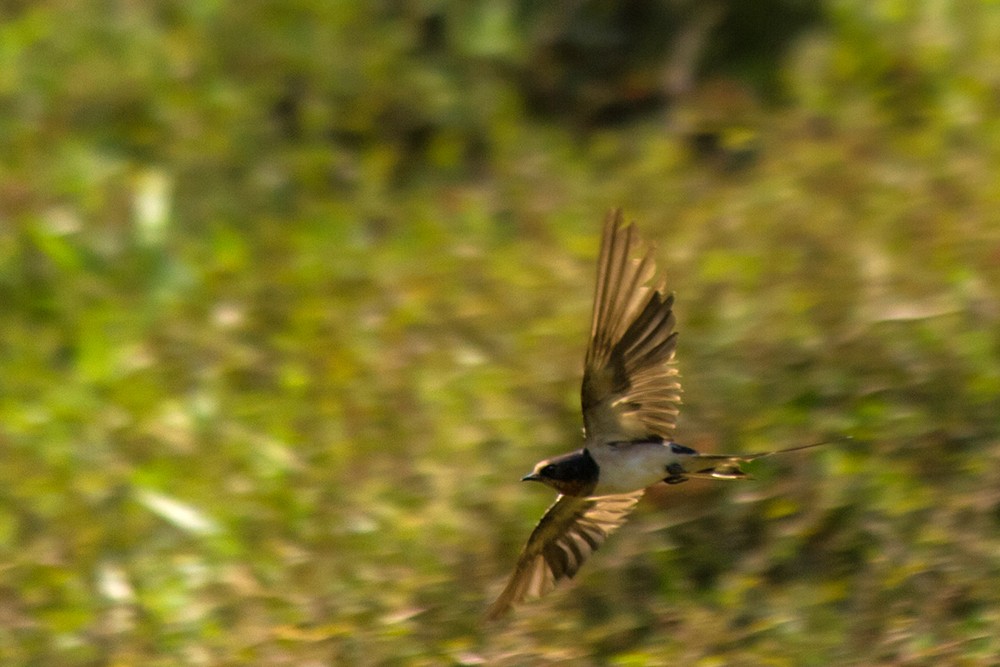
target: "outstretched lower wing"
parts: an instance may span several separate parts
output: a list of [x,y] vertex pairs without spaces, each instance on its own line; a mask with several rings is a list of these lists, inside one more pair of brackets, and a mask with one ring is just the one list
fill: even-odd
[[633,493],[598,497],[579,497],[560,495],[552,506],[548,509],[531,534],[505,587],[487,611],[487,620],[499,618],[513,606],[528,597],[541,596],[553,589],[559,581],[574,576],[586,558],[602,544],[606,537],[623,523],[644,492],[640,490]]
[[588,438],[607,442],[629,440],[655,435],[668,439],[672,436],[680,402],[680,386],[675,368],[671,365],[676,345],[675,320],[672,312],[673,296],[664,294],[663,284],[652,286],[657,271],[651,249],[642,243],[633,224],[624,227],[621,210],[608,213],[604,227],[597,277],[590,340],[587,351],[581,395],[585,427]]

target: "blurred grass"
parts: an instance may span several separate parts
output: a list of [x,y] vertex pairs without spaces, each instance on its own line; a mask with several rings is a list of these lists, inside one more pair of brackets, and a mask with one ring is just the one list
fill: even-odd
[[[781,105],[756,100],[752,89],[706,80],[666,109],[607,126],[528,114],[509,70],[529,66],[530,31],[518,31],[516,4],[372,5],[302,1],[278,9],[262,3],[7,3],[0,34],[0,469],[0,656],[5,664],[694,664],[699,665],[984,664],[1000,653],[1000,427],[1000,225],[998,219],[1000,13],[993,3],[832,2],[821,6],[823,23],[795,40],[773,78],[784,83]],[[575,447],[579,424],[577,395],[601,216],[617,204],[654,240],[676,296],[685,402],[677,439],[707,451],[752,451],[850,433],[853,444],[756,464],[756,481],[738,485],[691,484],[652,492],[634,517],[587,565],[578,581],[493,628],[478,621],[550,496],[515,482],[537,459]],[[427,37],[445,25],[445,47]]]

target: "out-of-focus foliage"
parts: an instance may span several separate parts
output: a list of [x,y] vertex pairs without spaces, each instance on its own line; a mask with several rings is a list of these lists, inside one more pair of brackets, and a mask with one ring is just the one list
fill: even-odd
[[[0,3],[0,657],[4,664],[686,664],[690,665],[983,664],[1000,653],[1000,7],[990,2],[838,1],[766,4],[772,14],[739,21],[737,5],[661,3],[681,17],[670,33],[691,38],[685,61],[673,45],[631,52],[604,77],[567,67],[546,39],[570,26],[576,46],[621,24],[591,3],[445,2],[41,2]],[[755,482],[656,489],[570,586],[488,628],[479,619],[551,494],[515,481],[538,459],[578,445],[577,391],[600,220],[616,204],[656,242],[676,296],[686,402],[677,438],[708,451],[752,451],[850,433],[853,443],[755,464]],[[556,115],[530,113],[539,81],[568,86],[576,75],[583,85]],[[652,89],[664,93],[645,112],[603,121]],[[770,50],[755,48],[754,26],[787,26]]]

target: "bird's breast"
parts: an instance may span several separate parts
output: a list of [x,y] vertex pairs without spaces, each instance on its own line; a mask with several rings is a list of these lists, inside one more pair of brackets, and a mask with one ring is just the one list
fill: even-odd
[[626,493],[646,488],[664,479],[669,474],[665,468],[671,464],[679,461],[686,456],[676,452],[661,442],[623,442],[625,443],[604,444],[588,447],[599,468],[598,483],[592,495],[606,495]]

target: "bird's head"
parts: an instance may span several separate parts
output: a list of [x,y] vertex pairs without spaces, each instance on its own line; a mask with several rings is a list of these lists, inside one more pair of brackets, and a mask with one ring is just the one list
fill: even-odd
[[588,496],[598,482],[599,469],[595,461],[585,448],[571,453],[539,462],[531,473],[523,477],[521,481],[536,481],[541,482],[553,488],[564,495],[579,496]]

